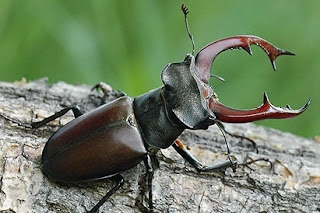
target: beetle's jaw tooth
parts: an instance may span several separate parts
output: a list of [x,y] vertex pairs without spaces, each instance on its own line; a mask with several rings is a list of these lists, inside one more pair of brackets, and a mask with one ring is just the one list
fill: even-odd
[[232,49],[241,49],[245,50],[248,54],[252,55],[252,50],[250,46],[252,45],[256,45],[263,49],[268,56],[271,62],[273,69],[276,70],[276,66],[275,61],[278,56],[283,55],[295,55],[294,53],[281,49],[275,46],[269,42],[263,39],[256,36],[247,35],[238,36],[230,37],[214,42],[202,48],[196,56],[196,61],[195,59],[197,74],[203,82],[208,83],[210,79],[211,74],[210,73],[212,64],[216,57],[222,52]]

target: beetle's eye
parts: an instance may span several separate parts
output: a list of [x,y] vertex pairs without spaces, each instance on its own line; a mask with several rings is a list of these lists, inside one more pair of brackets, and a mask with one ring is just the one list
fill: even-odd
[[213,96],[214,93],[212,87],[208,85],[209,86],[205,86],[203,90],[203,96],[206,100],[207,99]]

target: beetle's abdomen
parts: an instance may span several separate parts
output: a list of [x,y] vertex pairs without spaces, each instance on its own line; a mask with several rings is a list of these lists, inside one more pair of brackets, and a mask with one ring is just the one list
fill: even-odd
[[72,121],[60,129],[50,138],[45,147],[42,154],[43,172],[50,178],[56,181],[67,182],[78,182],[99,179],[114,175],[122,171],[124,171],[134,166],[144,159],[147,152],[145,148],[134,117],[131,98],[127,97],[122,97],[81,116]]

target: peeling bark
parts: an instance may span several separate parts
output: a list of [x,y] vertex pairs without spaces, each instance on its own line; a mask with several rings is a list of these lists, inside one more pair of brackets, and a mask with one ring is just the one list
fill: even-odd
[[[255,152],[248,141],[230,137],[227,138],[233,157],[241,164],[248,155],[251,159],[268,158],[273,164],[272,170],[267,162],[258,162],[249,166],[253,169],[245,167],[239,167],[234,173],[230,168],[224,171],[207,173],[199,173],[180,157],[172,147],[157,152],[153,162],[154,169],[153,190],[155,212],[320,212],[320,143],[313,140],[303,138],[290,134],[252,124],[242,124],[240,125],[225,125],[228,131],[251,138],[256,142],[259,153]],[[9,118],[28,124],[32,121],[40,120],[67,106],[78,104],[86,113],[102,103],[102,95],[97,92],[90,92],[90,88],[85,85],[74,86],[61,82],[49,86],[44,78],[30,83],[24,81],[12,83],[0,82],[0,185],[0,212],[85,212],[91,209],[115,183],[108,180],[79,184],[62,184],[51,182],[41,172],[41,152],[47,140],[60,126],[73,119],[72,112],[35,131],[26,128],[8,120]],[[124,186],[117,192],[101,207],[100,212],[147,212],[147,190],[145,178],[145,169],[143,163],[130,170],[123,173],[125,180]],[[217,127],[211,127],[205,131],[185,131],[180,138],[201,161],[206,165],[226,159],[226,147],[222,136]],[[109,102],[121,93],[115,92],[107,98]]]

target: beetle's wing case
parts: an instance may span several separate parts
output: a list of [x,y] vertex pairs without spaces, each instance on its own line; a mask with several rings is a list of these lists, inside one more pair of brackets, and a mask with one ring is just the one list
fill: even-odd
[[43,172],[50,178],[57,181],[66,182],[79,182],[91,180],[95,180],[109,177],[133,167],[145,158],[147,152],[137,126],[133,112],[132,99],[128,97],[122,97],[100,107],[75,119],[58,130],[48,141],[43,151],[42,157],[43,167]]

